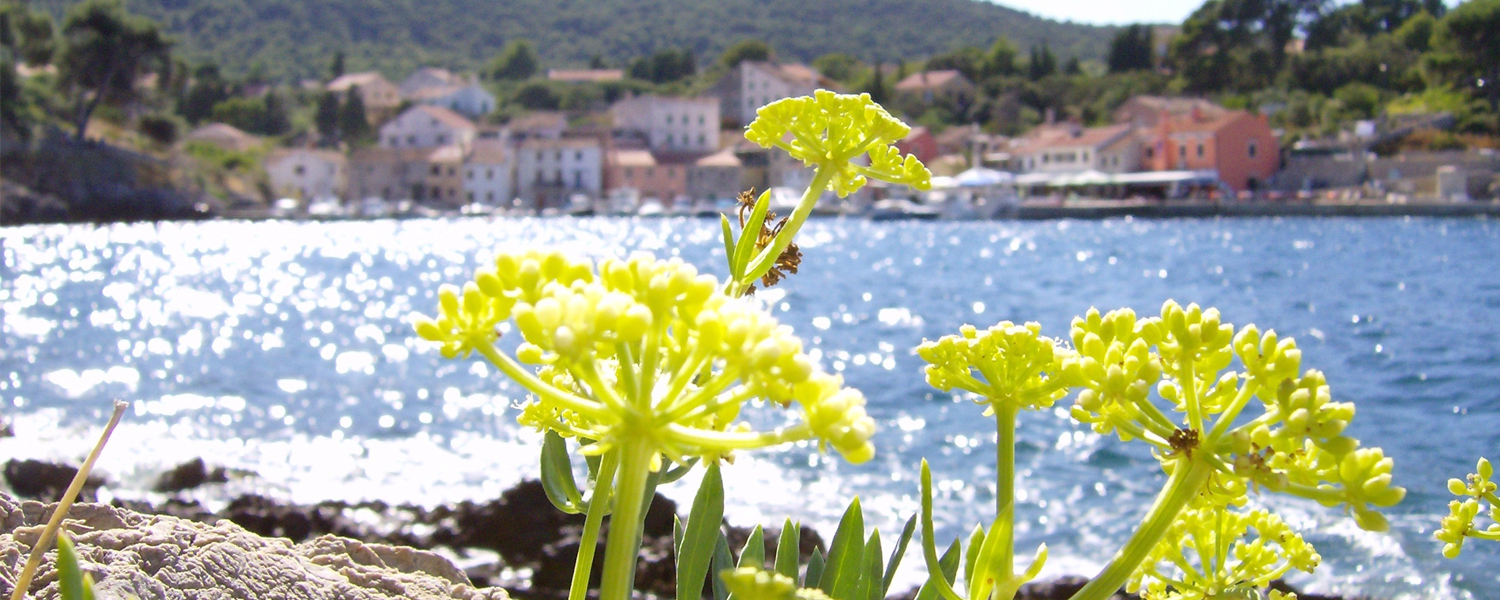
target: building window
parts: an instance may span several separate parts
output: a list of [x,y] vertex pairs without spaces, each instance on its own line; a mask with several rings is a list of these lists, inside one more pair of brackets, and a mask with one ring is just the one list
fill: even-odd
[[441,175],[441,167],[438,165],[431,165],[431,174],[435,176]]
[[302,165],[298,165],[294,167],[294,175],[301,176],[305,174],[305,167]]
[[456,175],[456,167],[449,166],[448,171],[448,176],[452,177]]
[[474,170],[472,169],[466,169],[466,175],[467,179],[472,180],[474,179]]
[[1144,150],[1144,155],[1146,159],[1152,159],[1154,155],[1154,149],[1149,147]]
[[706,145],[706,136],[700,133],[698,136],[698,145],[702,146]]
[[1179,158],[1184,161],[1186,160],[1187,152],[1187,146],[1184,144],[1179,146]]
[[475,199],[475,195],[473,191],[469,191],[465,193],[469,202],[473,202]]
[[393,147],[399,146],[399,137],[393,136],[389,138],[388,143]]
[[417,143],[417,139],[415,135],[411,135],[407,136],[407,146],[415,146]]
[[1255,158],[1257,155],[1258,148],[1255,140],[1250,140],[1248,147],[1248,156],[1251,158]]
[[1204,155],[1204,144],[1199,143],[1196,149],[1196,153],[1197,157],[1202,158]]
[[575,152],[575,160],[579,162],[583,162],[583,152],[580,150]]
[[561,150],[559,150],[555,152],[555,160],[560,163],[561,163],[563,155]]
[[582,175],[582,171],[574,171],[574,187],[580,189],[584,187]]
[[536,153],[536,160],[540,163],[543,159],[543,152],[539,150]]
[[698,120],[698,124],[700,125],[704,125],[705,123],[705,118],[703,115],[699,115]]
[[631,167],[627,167],[623,170],[625,178],[633,178],[633,171]]
[[442,134],[437,134],[435,137],[436,144],[441,145],[446,143],[446,136]]
[[492,180],[494,177],[494,170],[492,169],[487,169],[486,172],[486,179],[488,179]]
[[645,176],[649,178],[654,176],[654,168],[647,168],[646,171]]
[[486,192],[486,200],[490,202],[494,202],[494,192],[490,191],[492,192]]
[[669,125],[673,123],[673,120],[672,115],[666,115],[665,118],[665,123]]

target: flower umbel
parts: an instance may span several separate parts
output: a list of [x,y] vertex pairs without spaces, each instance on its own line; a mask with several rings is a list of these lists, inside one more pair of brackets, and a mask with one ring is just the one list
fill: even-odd
[[[813,96],[781,99],[757,110],[757,117],[747,128],[745,135],[748,140],[767,148],[774,146],[785,150],[794,158],[831,176],[828,187],[843,197],[859,189],[871,178],[907,185],[923,190],[930,189],[930,172],[912,155],[903,156],[893,144],[907,135],[911,129],[869,98],[869,94],[853,95],[838,94],[827,90],[817,90]],[[856,165],[853,160],[868,155],[869,166]]]
[[[1450,514],[1442,520],[1440,528],[1434,536],[1445,544],[1442,551],[1445,557],[1452,559],[1460,555],[1466,537],[1500,542],[1500,498],[1497,494],[1497,485],[1493,480],[1493,467],[1488,459],[1480,458],[1474,473],[1468,475],[1466,480],[1450,479],[1448,485],[1449,492],[1464,499],[1449,502]],[[1474,522],[1480,512],[1481,503],[1488,504],[1491,523],[1487,528],[1481,529]]]
[[[1293,569],[1311,573],[1321,560],[1315,549],[1287,526],[1279,517],[1264,510],[1239,511],[1210,506],[1185,511],[1169,530],[1131,581],[1128,589],[1150,600],[1201,600],[1230,597],[1246,597]],[[1255,533],[1253,541],[1246,540],[1252,529]]]

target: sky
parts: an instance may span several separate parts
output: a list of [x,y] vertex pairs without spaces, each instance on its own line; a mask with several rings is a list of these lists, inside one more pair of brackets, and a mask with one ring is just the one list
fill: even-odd
[[[1178,24],[1201,5],[1205,0],[990,0],[1000,4],[1052,19],[1095,24],[1166,23]],[[1457,4],[1457,0],[1444,0],[1450,6]],[[1344,3],[1350,0],[1339,0]]]

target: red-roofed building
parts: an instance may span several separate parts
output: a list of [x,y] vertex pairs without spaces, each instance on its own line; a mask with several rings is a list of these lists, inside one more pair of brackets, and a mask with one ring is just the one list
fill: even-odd
[[894,91],[898,97],[919,101],[925,104],[944,98],[955,100],[972,99],[975,87],[959,70],[946,70],[926,71],[910,74],[895,84]]
[[451,145],[457,145],[466,149],[476,136],[479,129],[472,121],[453,111],[439,106],[419,105],[412,107],[381,127],[379,145],[388,148],[428,148]]
[[1091,170],[1106,173],[1122,173],[1135,171],[1140,164],[1140,141],[1129,124],[1121,124],[1103,127],[1083,128],[1075,123],[1039,127],[1020,140],[1012,151],[1013,162],[1021,173],[1080,173]]
[[923,126],[912,127],[908,134],[901,140],[897,141],[895,145],[902,153],[912,155],[925,164],[929,163],[939,155],[938,143],[927,127]]
[[1236,191],[1259,188],[1264,181],[1276,172],[1280,162],[1277,142],[1265,116],[1244,111],[1224,111],[1215,115],[1195,110],[1186,115],[1174,116],[1164,115],[1154,128],[1144,132],[1148,140],[1142,154],[1143,165],[1146,170],[1216,170],[1221,181]]

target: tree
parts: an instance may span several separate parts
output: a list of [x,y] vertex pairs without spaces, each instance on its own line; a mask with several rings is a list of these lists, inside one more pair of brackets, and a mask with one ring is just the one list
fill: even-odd
[[1047,44],[1043,43],[1040,47],[1035,46],[1031,48],[1027,70],[1028,78],[1034,81],[1039,80],[1056,73],[1057,69],[1056,59]]
[[127,14],[119,0],[89,0],[70,9],[62,28],[62,49],[58,64],[61,85],[74,100],[74,123],[76,139],[85,140],[87,124],[95,109],[102,103],[121,105],[136,101],[139,95],[138,84],[147,74],[166,75],[169,69],[171,43],[163,36],[156,24],[148,19]]
[[725,66],[731,68],[737,67],[742,61],[769,61],[773,53],[770,45],[762,40],[752,39],[744,39],[729,47],[721,57],[721,63]]
[[1489,101],[1492,111],[1500,112],[1500,0],[1469,0],[1451,10],[1439,23],[1437,36],[1441,44],[1462,59],[1470,76],[1465,78],[1465,85],[1474,85]]
[[930,71],[939,70],[957,70],[970,80],[975,81],[980,79],[985,60],[984,50],[971,46],[964,46],[945,54],[934,56],[927,61],[924,70]]
[[1013,75],[1017,73],[1016,60],[1019,50],[1007,38],[1001,36],[996,38],[985,55],[983,65],[983,73],[985,77]]
[[372,139],[374,133],[368,119],[359,86],[351,86],[347,91],[345,100],[339,112],[338,129],[342,138],[351,145],[357,145],[366,143]]
[[691,50],[666,49],[647,57],[638,58],[631,62],[627,74],[632,78],[660,84],[679,80],[693,75],[696,71],[696,60]]
[[219,68],[212,64],[204,64],[194,70],[191,83],[178,104],[178,112],[187,122],[195,124],[211,116],[215,106],[229,98],[226,82],[221,78]]
[[19,3],[6,2],[0,5],[0,100],[0,127],[14,129],[25,139],[30,135],[30,123],[41,120],[41,111],[30,95],[24,92],[16,70],[16,64],[22,62],[33,65],[42,65],[51,61],[55,47],[55,38],[51,18],[44,12],[31,10]]
[[518,104],[529,110],[558,110],[561,105],[561,98],[550,86],[542,82],[532,82],[524,85],[516,92],[515,99]]
[[847,54],[841,53],[827,53],[813,60],[812,65],[819,73],[833,80],[847,83],[853,80],[863,67],[859,60]]
[[500,55],[492,62],[488,71],[492,79],[516,81],[529,79],[537,73],[539,66],[538,58],[529,41],[524,39],[518,39],[512,41],[505,47]]
[[1154,65],[1153,57],[1154,49],[1152,29],[1147,25],[1130,25],[1116,34],[1111,43],[1107,61],[1109,72],[1118,73],[1140,70],[1151,70]]
[[339,99],[335,92],[324,91],[318,94],[314,120],[315,126],[323,139],[324,143],[332,143],[338,139],[338,129],[341,115]]
[[1172,42],[1172,58],[1191,91],[1218,91],[1231,88],[1241,90],[1256,89],[1270,84],[1275,74],[1285,66],[1288,46],[1302,24],[1317,21],[1327,0],[1209,0],[1184,21],[1181,32]]
[[268,90],[262,99],[263,108],[262,133],[269,135],[281,135],[291,130],[291,124],[285,103],[275,90]]
[[867,88],[861,91],[869,94],[872,100],[881,104],[885,104],[889,98],[887,86],[885,85],[883,73],[884,72],[883,63],[877,61],[875,65]]
[[335,53],[330,66],[330,81],[339,77],[345,74],[345,54],[342,50]]
[[1082,74],[1082,70],[1081,63],[1076,56],[1071,56],[1065,64],[1063,71],[1065,75],[1073,76]]
[[589,69],[606,69],[607,66],[601,54],[596,53],[591,56],[589,64]]

